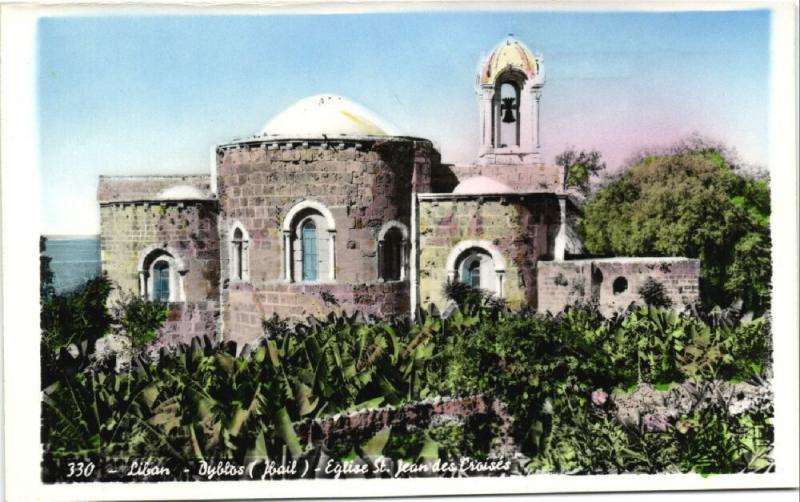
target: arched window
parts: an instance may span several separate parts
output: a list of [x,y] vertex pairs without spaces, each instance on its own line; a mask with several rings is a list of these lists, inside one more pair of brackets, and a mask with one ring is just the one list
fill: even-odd
[[302,281],[317,281],[318,275],[317,230],[313,220],[309,219],[302,225]]
[[378,237],[379,275],[379,280],[388,281],[401,281],[405,280],[407,275],[406,270],[408,247],[408,232],[406,226],[396,221],[392,221],[385,224],[379,233]]
[[480,260],[475,260],[469,267],[468,274],[467,278],[471,287],[475,288],[479,288],[481,285],[481,265]]
[[284,277],[287,282],[301,281],[310,282],[331,281],[335,280],[335,223],[331,213],[325,206],[317,202],[306,200],[295,205],[288,211],[283,223],[284,241]]
[[496,280],[494,267],[491,256],[484,250],[477,248],[473,248],[464,253],[461,258],[459,268],[459,280],[464,283],[474,288],[479,288],[491,291],[496,290]]
[[177,255],[173,249],[164,247],[150,246],[141,252],[138,263],[139,283],[141,296],[155,302],[179,302],[184,300],[183,276],[187,273],[187,269],[183,261]]
[[459,281],[472,287],[483,289],[491,292],[499,298],[503,297],[505,277],[505,260],[497,248],[491,242],[479,240],[466,240],[460,242],[452,248],[447,257],[446,266],[449,281]]
[[156,302],[161,302],[165,303],[170,301],[170,273],[168,260],[160,259],[153,264],[152,271],[152,300]]
[[230,270],[231,279],[237,281],[245,281],[249,280],[249,239],[243,228],[237,223],[234,227],[231,239],[230,257],[231,271]]
[[519,115],[520,105],[520,98],[519,85],[512,80],[502,80],[499,86],[499,91],[498,118],[499,122],[497,147],[502,148],[515,146],[519,146],[520,142],[520,119]]

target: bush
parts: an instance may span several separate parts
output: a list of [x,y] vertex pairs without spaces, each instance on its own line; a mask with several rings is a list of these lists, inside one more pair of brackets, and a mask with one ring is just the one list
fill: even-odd
[[111,314],[114,321],[114,332],[129,339],[133,347],[142,347],[155,339],[158,331],[163,325],[168,315],[168,307],[164,304],[147,300],[133,293],[120,292],[111,309]]
[[109,295],[112,290],[112,284],[106,276],[100,276],[88,281],[74,292],[64,295],[52,295],[41,299],[41,327],[44,344],[52,352],[57,352],[63,347],[67,347],[73,343],[77,346],[86,345],[87,350],[92,350],[95,342],[110,331],[113,320],[106,307]]
[[642,156],[622,174],[609,182],[593,196],[583,208],[581,223],[585,246],[590,253],[603,255],[652,256],[685,256],[700,259],[702,265],[701,294],[705,304],[727,306],[738,300],[743,301],[745,309],[761,313],[770,307],[771,258],[769,185],[766,181],[742,177],[736,165],[718,146],[705,144],[701,141],[672,151]]

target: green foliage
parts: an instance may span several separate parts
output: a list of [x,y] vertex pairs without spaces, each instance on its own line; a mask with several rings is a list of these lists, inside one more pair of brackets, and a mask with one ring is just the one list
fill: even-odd
[[120,292],[111,309],[111,314],[114,321],[114,331],[129,338],[133,347],[141,347],[156,339],[158,331],[167,319],[168,313],[168,307],[162,303],[152,302],[132,293]]
[[566,173],[566,186],[569,188],[575,188],[584,195],[588,195],[590,191],[590,179],[594,176],[596,176],[607,167],[601,159],[601,154],[597,151],[584,151],[576,152],[573,147],[556,156],[556,164],[564,168]]
[[58,352],[62,347],[66,347],[72,344],[80,345],[85,344],[88,350],[93,350],[94,344],[97,340],[109,332],[113,319],[106,307],[107,300],[112,289],[112,285],[109,279],[103,275],[88,281],[74,292],[64,295],[43,296],[41,300],[41,327],[44,345],[52,352]]
[[770,210],[769,189],[766,182],[741,177],[718,149],[706,147],[701,144],[669,154],[645,156],[624,173],[597,192],[585,206],[581,223],[586,248],[593,254],[684,256],[700,258],[703,270],[702,291],[704,301],[710,305],[729,305],[738,299],[743,300],[745,309],[762,312],[769,307],[771,273],[769,220]]
[[577,474],[611,474],[629,472],[661,473],[680,472],[694,472],[704,475],[715,473],[766,472],[773,468],[770,452],[774,436],[770,415],[765,413],[752,413],[733,416],[721,407],[707,407],[684,418],[663,432],[643,432],[638,428],[619,425],[606,414],[579,402],[572,395],[561,405],[569,409],[569,414],[556,415],[547,450],[531,461],[527,467],[530,472],[555,472]]
[[[415,323],[366,322],[359,316],[333,316],[293,326],[276,317],[263,323],[267,337],[253,345],[239,348],[232,342],[219,344],[199,338],[170,352],[163,349],[156,363],[138,356],[131,371],[121,373],[84,363],[85,354],[72,355],[62,348],[54,363],[56,370],[43,391],[43,440],[47,454],[56,457],[100,455],[113,458],[228,459],[239,462],[254,458],[310,455],[309,447],[295,434],[295,424],[303,420],[386,405],[397,405],[439,395],[487,394],[505,402],[514,418],[513,438],[532,460],[531,469],[561,472],[658,472],[673,469],[702,471],[726,451],[724,469],[748,465],[750,469],[763,469],[772,439],[766,417],[736,418],[704,414],[691,417],[681,432],[647,433],[625,429],[592,407],[589,397],[594,389],[625,389],[640,382],[663,383],[692,379],[764,377],[769,371],[769,325],[763,318],[739,322],[720,315],[690,316],[653,308],[639,309],[605,320],[591,305],[579,305],[558,316],[515,313],[470,304],[444,318],[425,314]],[[492,425],[446,422],[424,429],[392,428],[366,441],[339,444],[332,454],[340,458],[388,456],[410,460],[486,455],[494,432]],[[712,449],[719,436],[731,441],[735,448]],[[691,448],[683,439],[697,437]]]

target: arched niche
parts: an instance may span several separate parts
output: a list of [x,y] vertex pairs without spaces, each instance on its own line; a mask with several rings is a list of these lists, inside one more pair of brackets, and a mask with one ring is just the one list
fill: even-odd
[[335,221],[331,212],[325,205],[313,200],[304,200],[292,206],[287,212],[282,224],[284,255],[283,265],[284,269],[284,277],[287,282],[306,282],[311,283],[335,281],[335,240],[336,232]]
[[188,270],[184,261],[174,249],[168,246],[151,245],[141,251],[137,263],[137,268],[139,279],[139,292],[141,296],[151,301],[166,302],[178,302],[185,301],[184,277]]
[[488,241],[478,240],[466,240],[460,242],[450,250],[446,263],[446,270],[449,281],[459,281],[464,282],[472,286],[476,286],[475,277],[479,288],[488,290],[500,298],[504,298],[504,287],[506,268],[505,260],[497,248]]

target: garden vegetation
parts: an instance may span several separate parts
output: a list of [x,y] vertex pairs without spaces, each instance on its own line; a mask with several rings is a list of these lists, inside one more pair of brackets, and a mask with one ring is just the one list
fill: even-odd
[[[508,311],[492,297],[459,284],[447,289],[459,305],[447,318],[422,312],[418,322],[376,322],[353,316],[331,316],[291,326],[276,317],[264,321],[264,338],[246,347],[202,339],[162,352],[154,359],[139,351],[127,371],[115,372],[113,357],[102,361],[64,325],[77,323],[93,337],[126,324],[104,309],[109,284],[99,277],[65,300],[52,298],[43,305],[43,441],[47,462],[65,458],[202,460],[242,462],[262,458],[296,458],[321,454],[296,435],[296,425],[303,420],[389,405],[395,406],[437,396],[491,395],[506,404],[514,420],[512,434],[524,468],[531,472],[594,473],[696,471],[702,473],[770,470],[772,437],[771,408],[752,409],[733,415],[725,403],[699,409],[653,432],[640,423],[622,423],[592,399],[596,393],[626,394],[646,382],[665,389],[684,381],[762,381],[770,372],[770,340],[768,319],[742,320],[728,312],[681,314],[654,307],[636,308],[607,320],[590,305],[576,306],[557,316]],[[485,438],[472,438],[460,424],[446,423],[428,430],[401,430],[362,444],[340,444],[324,454],[344,459],[392,454],[409,461],[460,456],[479,458],[486,455]],[[83,346],[79,351],[64,348],[66,341]],[[92,312],[96,319],[82,318],[75,311]],[[144,309],[156,311],[163,307],[151,304]]]

